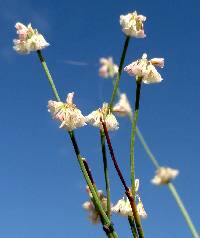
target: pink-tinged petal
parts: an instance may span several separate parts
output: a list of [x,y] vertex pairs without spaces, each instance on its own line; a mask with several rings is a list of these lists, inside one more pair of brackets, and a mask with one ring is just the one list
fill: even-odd
[[73,102],[74,92],[70,93],[68,93],[66,101],[68,104],[73,104]]
[[145,35],[144,30],[141,30],[137,32],[137,38],[145,38],[146,37],[146,33]]
[[149,61],[155,66],[157,66],[163,68],[164,66],[164,58],[154,58]]
[[146,17],[142,15],[139,15],[135,18],[138,20],[142,21],[146,21]]

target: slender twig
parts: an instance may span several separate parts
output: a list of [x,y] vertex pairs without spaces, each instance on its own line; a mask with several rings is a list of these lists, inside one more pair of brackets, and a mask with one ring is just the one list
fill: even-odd
[[135,196],[135,171],[134,154],[135,142],[136,126],[138,118],[139,110],[140,95],[141,85],[141,80],[138,80],[136,83],[136,90],[135,103],[134,116],[132,122],[131,140],[130,147],[130,158],[131,176],[131,180],[132,192],[134,198]]
[[123,176],[116,159],[115,157],[114,150],[113,150],[111,142],[106,125],[104,121],[100,118],[104,131],[107,142],[109,148],[110,154],[116,170],[121,181],[124,187],[126,196],[128,197],[132,210],[133,215],[137,229],[139,237],[140,238],[144,238],[144,235],[140,219],[139,215],[137,211],[137,207],[131,191],[128,187]]
[[[105,231],[108,237],[118,238],[116,237],[118,237],[113,227],[113,225],[110,221],[104,210],[96,192],[96,190],[93,185],[90,177],[88,174],[87,170],[90,171],[89,168],[89,167],[86,169],[82,158],[80,152],[75,136],[73,131],[69,131],[68,133],[69,135],[74,148],[74,149],[79,165],[87,184],[91,192],[92,196],[95,201],[95,204],[94,204],[100,214],[101,218],[102,218],[104,231]],[[60,97],[59,96],[55,85],[44,58],[42,55],[41,51],[37,51],[37,53],[48,80],[50,84],[54,95],[57,101],[60,101]]]
[[130,38],[131,37],[127,36],[124,44],[123,50],[120,61],[119,68],[116,80],[115,79],[115,83],[111,98],[109,106],[110,111],[112,111],[113,104],[116,96],[117,91],[119,84],[119,83],[121,76],[123,66],[125,58],[129,43]]
[[109,177],[108,168],[106,152],[105,141],[105,136],[103,130],[100,130],[101,143],[102,153],[103,160],[104,174],[105,181],[106,187],[107,204],[107,210],[106,212],[109,219],[111,218],[111,205],[110,192],[110,188]]

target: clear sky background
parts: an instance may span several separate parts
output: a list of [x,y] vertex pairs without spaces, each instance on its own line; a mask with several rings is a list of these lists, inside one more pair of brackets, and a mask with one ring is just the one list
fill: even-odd
[[[0,90],[1,112],[0,135],[0,238],[46,238],[105,237],[101,227],[92,225],[87,219],[87,212],[82,209],[82,203],[88,199],[84,182],[69,139],[65,131],[58,128],[58,124],[51,119],[46,107],[48,99],[53,99],[52,93],[35,52],[26,56],[17,55],[12,49],[12,41],[16,36],[14,25],[19,21],[28,24],[29,22],[43,34],[51,46],[43,51],[63,101],[68,92],[75,91],[75,102],[85,115],[100,106],[105,101],[109,101],[112,89],[111,81],[99,78],[98,73],[99,57],[113,56],[116,63],[118,63],[125,37],[121,31],[119,23],[119,16],[135,10],[148,17],[145,25],[146,39],[131,39],[126,60],[127,64],[140,57],[144,51],[150,57],[165,57],[165,68],[159,71],[165,80],[159,85],[142,85],[141,108],[139,118],[139,127],[160,164],[179,169],[180,173],[175,184],[198,230],[200,231],[199,181],[200,153],[199,139],[200,125],[200,113],[199,44],[200,40],[199,23],[200,2],[196,0],[187,1],[179,0],[155,1],[107,0],[96,1],[88,0],[60,1],[0,0]],[[149,181],[154,175],[154,167],[138,141],[136,147],[136,176],[141,180],[140,192],[148,217],[143,223],[146,238],[188,238],[192,237],[171,195],[166,187],[155,187]],[[82,155],[87,158],[92,168],[98,187],[105,190],[103,180],[102,163],[100,150],[99,133],[96,128],[88,126],[75,132],[81,149]],[[130,124],[128,118],[119,118],[120,130],[111,134],[114,148],[127,181],[129,181],[129,150]],[[110,160],[112,201],[114,203],[124,195],[122,187]],[[135,87],[135,81],[124,73],[120,85],[121,91],[126,92],[133,106]],[[126,218],[113,216],[115,227],[120,237],[132,237]],[[81,63],[71,64],[72,60]]]

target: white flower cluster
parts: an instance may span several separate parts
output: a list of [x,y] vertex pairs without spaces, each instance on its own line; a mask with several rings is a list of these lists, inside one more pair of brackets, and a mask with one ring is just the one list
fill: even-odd
[[130,114],[132,112],[130,104],[127,97],[125,93],[121,94],[120,93],[120,98],[119,100],[114,106],[112,110],[112,111],[120,116],[126,116]]
[[94,126],[98,127],[103,130],[102,124],[101,122],[101,118],[106,124],[107,130],[117,130],[119,127],[119,123],[118,123],[116,118],[113,114],[109,112],[108,105],[107,103],[103,103],[103,104],[102,108],[100,108],[94,111],[87,116],[86,117],[86,122]]
[[28,26],[23,25],[23,24],[18,22],[17,24],[16,22],[15,28],[17,29],[18,39],[14,39],[13,42],[14,44],[13,49],[17,51],[18,53],[23,54],[27,54],[31,52],[31,51],[35,51],[43,49],[48,46],[49,46],[49,44],[44,38],[42,35],[38,33],[37,29],[33,29],[30,23]]
[[[96,210],[92,201],[93,200],[91,200],[84,202],[82,206],[85,210],[89,211],[89,219],[93,224],[97,224],[100,223],[100,216],[98,212]],[[104,195],[102,190],[98,190],[98,196],[100,200],[102,206],[105,210],[106,212],[107,206],[107,199]],[[92,198],[92,194],[90,192],[88,186],[86,189],[89,194],[90,198]]]
[[105,122],[108,130],[116,130],[120,127],[117,121],[115,116],[111,113],[106,113],[110,111],[108,111],[108,104],[104,103],[102,108],[97,109],[99,110],[94,111],[87,116],[86,117],[82,115],[81,111],[77,108],[75,104],[73,104],[73,99],[74,93],[72,92],[67,95],[66,103],[49,100],[48,103],[48,111],[52,114],[52,118],[57,120],[61,122],[60,128],[64,128],[69,131],[71,131],[77,128],[85,126],[87,122],[88,123],[103,130],[101,119]]
[[156,170],[156,174],[154,178],[150,181],[154,184],[157,185],[164,185],[168,183],[173,179],[174,179],[178,176],[179,172],[178,170],[167,167],[160,167],[160,168]]
[[[111,211],[114,213],[116,213],[122,216],[132,216],[132,209],[129,201],[127,197],[125,200],[124,196],[123,198],[119,200],[116,204],[117,205],[112,206]],[[146,218],[147,216],[147,214],[144,208],[143,204],[139,195],[137,194],[136,195],[136,199],[138,200],[137,205],[137,211],[141,218]],[[135,189],[136,193],[138,192],[139,186],[139,181],[137,178],[135,181]]]
[[121,15],[120,18],[120,25],[122,26],[122,30],[126,35],[131,37],[142,38],[146,37],[145,33],[144,32],[143,26],[143,22],[146,21],[146,17],[142,15],[138,15],[136,11],[132,12],[134,13],[129,13],[126,15]]
[[72,92],[67,95],[66,103],[61,102],[53,101],[52,100],[48,101],[48,110],[52,115],[53,119],[55,119],[61,122],[60,128],[64,128],[68,130],[69,131],[71,131],[79,127],[86,125],[85,121],[85,117],[84,117],[79,109],[78,110],[75,104],[73,104],[73,99],[74,93]]
[[99,75],[104,78],[114,78],[118,73],[118,67],[117,65],[113,63],[113,61],[112,57],[108,57],[110,58],[100,58],[100,62],[101,66],[99,70]]
[[136,78],[136,80],[142,80],[143,83],[147,84],[154,83],[158,83],[162,81],[163,80],[161,76],[157,71],[155,67],[156,66],[163,68],[164,66],[164,59],[162,58],[154,58],[150,60],[147,59],[147,55],[145,52],[142,57],[142,59],[140,59],[131,63],[131,64],[125,67],[124,69],[129,75],[137,77]]

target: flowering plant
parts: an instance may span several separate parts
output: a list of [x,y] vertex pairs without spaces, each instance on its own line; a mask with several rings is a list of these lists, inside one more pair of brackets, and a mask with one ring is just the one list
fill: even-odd
[[[142,135],[137,127],[137,123],[139,118],[140,100],[143,84],[160,83],[163,79],[155,67],[164,68],[164,58],[155,58],[148,60],[145,52],[140,59],[136,60],[124,68],[124,64],[126,55],[131,38],[142,38],[146,37],[144,30],[144,24],[146,17],[142,15],[138,15],[136,11],[125,15],[120,15],[120,24],[122,28],[122,32],[126,35],[124,46],[120,60],[119,66],[114,63],[112,57],[100,59],[100,64],[99,75],[104,78],[112,78],[114,86],[109,103],[103,103],[102,107],[92,112],[88,115],[84,116],[79,108],[74,104],[73,99],[74,93],[68,93],[66,102],[62,102],[41,50],[50,45],[37,30],[32,28],[31,23],[27,26],[21,23],[16,23],[18,39],[14,39],[14,49],[17,53],[24,54],[36,52],[42,65],[52,89],[55,100],[48,100],[48,110],[51,114],[52,118],[60,122],[60,128],[65,129],[69,136],[81,171],[87,185],[87,190],[89,197],[89,201],[83,203],[83,208],[89,212],[89,219],[94,224],[101,224],[106,236],[110,238],[117,238],[118,235],[113,224],[112,216],[118,214],[128,218],[128,220],[133,238],[144,238],[144,232],[141,219],[151,215],[147,210],[151,210],[142,203],[141,195],[139,195],[139,179],[135,179],[135,137],[138,136],[149,156],[156,168],[156,176],[150,181],[156,185],[167,185],[182,212],[194,238],[199,237],[189,215],[184,207],[182,202],[174,186],[171,181],[178,175],[179,171],[168,167],[160,166],[154,156],[150,153]],[[94,179],[92,170],[87,160],[82,157],[77,139],[74,133],[74,129],[80,129],[89,124],[99,128],[103,164],[104,180],[106,193],[98,189]],[[119,123],[116,116],[128,116],[131,122],[130,153],[130,182],[126,181],[118,160],[118,159],[108,131],[116,131],[119,127]],[[121,199],[113,205],[111,201],[111,189],[108,165],[108,160],[106,144],[107,144],[111,159],[124,192]],[[131,77],[135,77],[136,88],[135,95],[134,107],[132,107],[125,93],[121,94],[119,90],[119,83],[124,69]],[[118,93],[120,101],[115,102]]]

